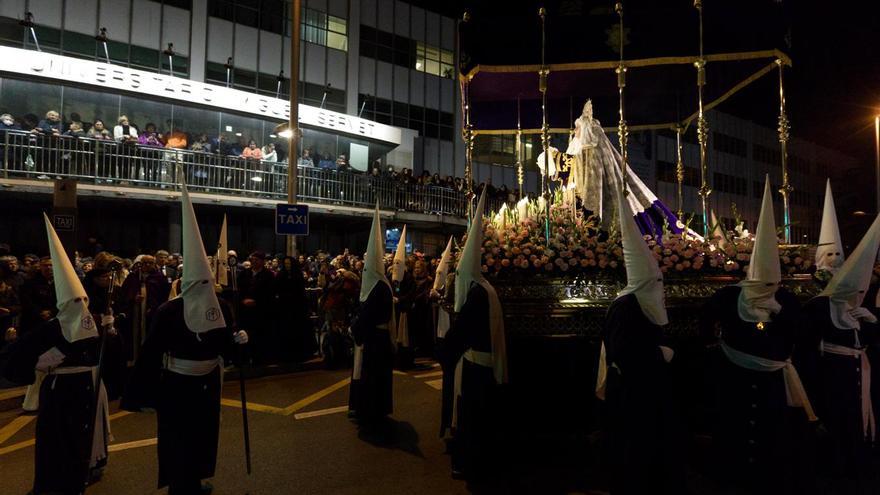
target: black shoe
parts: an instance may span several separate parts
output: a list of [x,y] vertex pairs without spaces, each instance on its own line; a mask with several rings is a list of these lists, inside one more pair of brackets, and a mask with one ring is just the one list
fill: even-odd
[[199,493],[205,495],[209,495],[211,494],[213,490],[213,486],[209,483],[204,481],[201,485]]

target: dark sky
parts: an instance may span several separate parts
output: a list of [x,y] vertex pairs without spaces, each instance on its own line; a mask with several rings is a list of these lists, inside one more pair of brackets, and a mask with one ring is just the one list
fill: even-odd
[[[878,46],[880,2],[837,2],[810,0],[704,0],[705,52],[712,53],[771,49],[776,48],[788,53],[793,60],[793,67],[786,72],[787,101],[793,134],[839,149],[873,165],[873,115],[880,112],[880,50]],[[472,51],[475,62],[485,64],[528,64],[540,62],[540,27],[537,11],[540,5],[546,6],[548,13],[548,62],[570,62],[617,59],[617,55],[608,44],[609,32],[617,22],[612,0],[490,1],[471,0],[446,2],[428,1],[412,2],[457,18],[466,7],[472,12]],[[697,54],[697,12],[691,0],[623,0],[628,43],[624,51],[627,58]],[[775,126],[778,105],[777,82],[775,75],[767,77],[723,106],[722,110]],[[717,82],[716,87],[735,84],[735,80]]]

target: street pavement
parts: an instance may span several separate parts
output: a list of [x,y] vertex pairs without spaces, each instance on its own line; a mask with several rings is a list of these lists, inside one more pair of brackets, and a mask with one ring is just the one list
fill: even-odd
[[[394,380],[395,409],[387,434],[363,431],[346,416],[350,370],[310,371],[247,380],[253,471],[250,476],[246,474],[238,382],[227,380],[224,386],[220,444],[216,477],[211,480],[216,494],[379,494],[544,493],[602,493],[568,489],[546,479],[539,471],[469,486],[463,481],[452,479],[444,442],[439,438],[440,370],[434,363],[422,362],[420,368],[406,373],[395,371]],[[112,440],[110,459],[103,479],[88,489],[90,495],[148,494],[157,493],[156,428],[155,415],[121,412],[111,403]],[[30,489],[33,477],[33,443],[35,416],[13,410],[0,413],[0,494],[23,495]]]

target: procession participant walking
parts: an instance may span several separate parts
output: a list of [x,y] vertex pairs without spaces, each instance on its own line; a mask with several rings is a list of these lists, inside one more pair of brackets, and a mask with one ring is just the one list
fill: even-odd
[[393,297],[390,283],[385,276],[384,261],[384,251],[385,239],[381,232],[378,205],[375,210],[364,259],[364,265],[361,288],[359,299],[361,304],[351,329],[355,343],[355,350],[349,404],[349,416],[368,423],[375,423],[393,412],[393,394],[392,390],[394,345],[392,338],[394,327]]
[[608,308],[605,320],[597,383],[597,396],[605,401],[611,470],[610,483],[612,494],[686,494],[683,449],[684,430],[674,404],[669,365],[675,355],[664,335],[663,327],[669,323],[665,303],[663,275],[634,220],[629,204],[621,195],[618,201],[627,284]]
[[805,307],[806,337],[803,345],[807,355],[804,360],[813,372],[807,375],[809,388],[817,404],[817,410],[828,432],[827,443],[820,451],[828,456],[823,463],[831,467],[834,475],[861,478],[871,474],[869,449],[876,437],[876,426],[871,394],[871,366],[867,349],[878,341],[878,320],[870,310],[862,305],[871,280],[872,271],[880,244],[880,216],[878,216],[860,242],[820,295],[810,300]]
[[[99,476],[101,468],[106,464],[109,421],[107,415],[107,397],[102,384],[98,384],[99,391],[97,404],[95,399],[96,375],[100,348],[99,333],[89,309],[89,299],[49,219],[44,215],[49,242],[58,312],[56,316],[23,336],[9,349],[10,358],[4,375],[11,381],[21,383],[34,383],[36,369],[46,374],[39,391],[39,403],[35,439],[35,466],[33,494],[56,494],[83,494],[88,482]],[[101,324],[112,326],[112,317],[107,317]]]
[[745,280],[717,291],[703,309],[701,325],[704,333],[718,338],[717,368],[713,375],[717,389],[717,417],[714,425],[713,446],[718,456],[715,464],[719,474],[729,482],[743,484],[756,493],[785,493],[797,480],[801,450],[794,449],[798,436],[794,430],[806,420],[816,419],[791,358],[800,321],[800,306],[795,296],[780,286],[781,272],[769,177],[765,183],[764,195],[751,258]]
[[487,195],[484,190],[480,198],[456,272],[455,287],[455,309],[457,316],[454,324],[446,335],[447,353],[460,356],[455,370],[454,381],[455,385],[452,424],[453,438],[451,446],[452,456],[452,472],[454,477],[477,477],[485,473],[498,453],[499,427],[499,411],[497,407],[498,386],[508,382],[507,354],[502,308],[495,290],[481,273],[483,235],[482,220]]
[[188,192],[184,186],[182,196],[184,269],[181,295],[159,307],[154,316],[153,325],[144,344],[130,383],[121,401],[121,409],[138,412],[149,409],[156,409],[158,425],[159,488],[169,486],[169,495],[209,493],[212,487],[200,481],[214,476],[218,447],[221,390],[223,381],[224,359],[235,343],[244,345],[249,338],[244,330],[233,331],[231,312],[218,301],[210,267]]

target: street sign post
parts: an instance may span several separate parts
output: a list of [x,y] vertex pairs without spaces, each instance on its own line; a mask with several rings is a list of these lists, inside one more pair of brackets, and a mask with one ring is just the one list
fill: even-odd
[[281,235],[304,236],[309,235],[309,209],[308,205],[296,204],[283,204],[276,204],[275,222],[276,234]]

